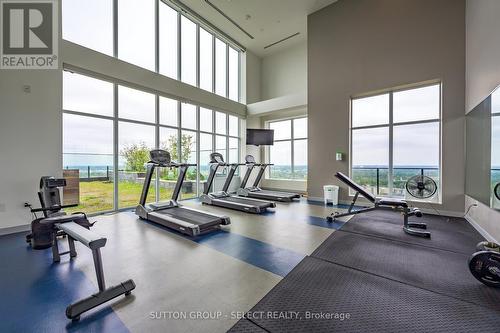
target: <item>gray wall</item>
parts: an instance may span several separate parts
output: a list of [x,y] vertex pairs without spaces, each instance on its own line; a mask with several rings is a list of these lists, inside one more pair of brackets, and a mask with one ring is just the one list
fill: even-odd
[[499,18],[500,10],[500,1],[496,0],[467,0],[467,27],[466,32],[467,40],[466,56],[467,60],[466,69],[466,112],[470,111],[493,91],[500,83],[500,22]]
[[[445,212],[458,213],[464,211],[464,146],[465,36],[465,0],[342,0],[308,16],[308,102],[309,124],[309,169],[308,190],[311,197],[321,197],[323,184],[335,183],[333,176],[335,171],[348,171],[348,160],[337,162],[334,155],[337,150],[347,153],[349,149],[349,98],[353,95],[439,78],[443,83],[443,200],[443,207],[435,207]],[[345,200],[347,192],[344,188],[341,192],[341,199]]]
[[[467,39],[466,58],[466,76],[467,80],[466,93],[467,98],[466,113],[470,111],[481,101],[489,95],[496,86],[500,84],[500,21],[498,18],[500,11],[500,1],[496,0],[467,0],[467,7],[466,32]],[[483,234],[487,239],[500,241],[500,212],[494,210],[485,205],[479,203],[478,207],[471,209],[467,217]],[[471,204],[476,203],[478,198],[466,197],[466,204],[467,208]]]

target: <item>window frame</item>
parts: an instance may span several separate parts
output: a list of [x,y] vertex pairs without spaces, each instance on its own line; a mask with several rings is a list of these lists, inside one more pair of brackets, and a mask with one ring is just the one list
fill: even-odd
[[[308,115],[302,115],[298,116],[276,119],[270,120],[265,122],[265,128],[270,129],[271,123],[286,121],[290,120],[291,126],[290,139],[275,139],[274,142],[290,142],[291,146],[291,174],[292,178],[271,178],[271,170],[272,166],[268,167],[265,173],[265,180],[282,181],[294,181],[307,182],[307,176],[306,179],[301,179],[293,178],[295,174],[295,163],[294,142],[296,141],[307,140],[309,143],[309,133],[304,137],[295,138],[294,131],[294,120],[301,119],[306,119],[308,125]],[[269,145],[265,150],[266,154],[266,163],[272,163],[271,158],[271,150]]]
[[[414,84],[398,88],[389,89],[368,94],[364,94],[356,96],[352,96],[349,101],[349,176],[353,178],[353,131],[363,129],[387,128],[389,133],[389,137],[388,176],[388,195],[381,195],[377,193],[374,195],[382,197],[389,197],[394,196],[393,192],[394,188],[393,180],[394,172],[394,128],[398,126],[423,124],[430,123],[439,123],[439,163],[438,167],[439,177],[439,182],[437,192],[437,200],[432,201],[441,205],[442,201],[442,187],[443,182],[442,171],[442,134],[443,130],[442,115],[443,109],[442,105],[443,95],[443,85],[441,80],[436,80],[431,82],[421,83]],[[421,88],[430,87],[432,86],[439,86],[439,118],[411,121],[400,122],[394,123],[394,112],[393,97],[394,93]],[[382,95],[389,94],[389,121],[385,124],[353,127],[353,100]],[[349,187],[349,196],[353,197],[356,193]],[[419,201],[417,198],[413,198],[412,201]]]
[[[80,111],[62,109],[62,114],[67,114],[87,117],[87,118],[111,120],[113,123],[113,168],[112,178],[118,180],[119,173],[119,123],[126,123],[153,126],[155,129],[154,139],[156,148],[160,147],[160,140],[161,128],[165,128],[172,129],[177,131],[177,141],[178,147],[181,147],[181,139],[182,131],[196,132],[196,159],[197,163],[196,172],[197,177],[196,182],[196,197],[199,197],[203,191],[200,180],[200,133],[212,134],[212,145],[214,152],[216,147],[216,136],[224,136],[226,144],[226,156],[229,156],[229,138],[236,138],[238,141],[238,164],[241,160],[241,154],[242,120],[241,116],[211,108],[206,108],[212,111],[211,119],[212,125],[212,132],[200,131],[200,105],[191,104],[196,108],[196,129],[186,128],[182,127],[182,101],[162,93],[125,82],[113,80],[95,73],[90,73],[86,71],[78,71],[71,68],[71,66],[66,66],[63,70],[75,74],[107,82],[113,84],[113,115],[109,116],[89,113]],[[143,121],[119,117],[119,113],[118,94],[119,86],[133,89],[152,94],[155,96],[155,119],[153,122]],[[177,105],[177,122],[176,126],[166,125],[160,123],[160,97],[171,99],[176,101]],[[118,181],[114,181],[113,190],[113,209],[91,213],[95,215],[128,210],[134,207],[119,207],[119,200]],[[226,134],[217,134],[215,131],[215,120],[216,112],[224,113],[226,120]],[[229,115],[237,117],[238,121],[238,136],[229,135]],[[156,191],[155,196],[156,200],[160,200],[159,185],[159,178],[155,177]],[[179,156],[183,150],[179,149]],[[225,174],[216,176],[225,176]],[[63,164],[61,167],[66,168]]]
[[[154,29],[155,33],[154,40],[154,68],[149,69],[133,64],[146,70],[150,70],[163,76],[168,77],[170,76],[161,73],[160,68],[160,11],[160,5],[168,6],[173,10],[177,12],[177,43],[176,47],[177,53],[177,76],[173,79],[184,83],[181,76],[182,70],[182,56],[181,52],[182,34],[182,16],[196,25],[196,65],[195,82],[193,86],[203,90],[200,86],[200,28],[212,35],[213,44],[212,51],[212,88],[211,93],[215,93],[216,89],[216,39],[220,40],[225,46],[225,90],[224,95],[218,95],[231,101],[229,97],[229,47],[238,52],[238,59],[237,72],[238,76],[237,99],[235,102],[241,102],[242,94],[242,53],[246,51],[243,47],[239,46],[236,42],[222,32],[219,31],[194,13],[192,13],[176,5],[165,0],[154,0]],[[119,31],[118,12],[119,0],[112,0],[113,23],[112,24],[112,48],[113,52],[112,56],[117,59],[124,60],[119,58]],[[83,47],[88,48],[75,41],[69,41]]]

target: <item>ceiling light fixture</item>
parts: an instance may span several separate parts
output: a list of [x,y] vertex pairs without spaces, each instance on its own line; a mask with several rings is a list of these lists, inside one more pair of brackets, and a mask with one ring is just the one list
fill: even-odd
[[291,35],[275,42],[264,47],[264,49],[266,49],[273,46],[285,41],[299,35],[301,33],[299,32],[296,33]]

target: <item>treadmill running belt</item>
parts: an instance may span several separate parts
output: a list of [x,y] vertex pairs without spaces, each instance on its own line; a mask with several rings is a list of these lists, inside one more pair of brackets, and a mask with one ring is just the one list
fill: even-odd
[[279,197],[299,197],[299,195],[295,193],[286,192],[272,191],[264,190],[260,190],[262,191],[253,192],[251,193],[258,194],[267,195]]
[[234,197],[235,196],[231,196],[222,198],[221,199],[225,201],[232,202],[249,205],[252,205],[260,207],[270,207],[271,205],[271,203],[254,200],[246,198]]
[[176,207],[167,209],[155,211],[155,213],[164,215],[168,215],[181,220],[184,220],[190,223],[200,225],[213,222],[214,223],[219,222],[221,218],[214,216],[208,215],[200,212],[194,211],[180,207]]

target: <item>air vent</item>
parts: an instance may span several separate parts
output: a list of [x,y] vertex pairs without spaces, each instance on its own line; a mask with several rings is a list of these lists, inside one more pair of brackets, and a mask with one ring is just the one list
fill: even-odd
[[263,48],[266,49],[268,48],[276,45],[292,38],[299,35],[301,33],[299,32],[296,33],[291,35],[275,42],[268,45]]
[[234,25],[241,31],[249,37],[249,38],[254,39],[254,37],[249,33],[245,30],[237,23],[227,15],[219,8],[211,2],[209,0],[205,0],[205,2],[209,5],[220,14]]

